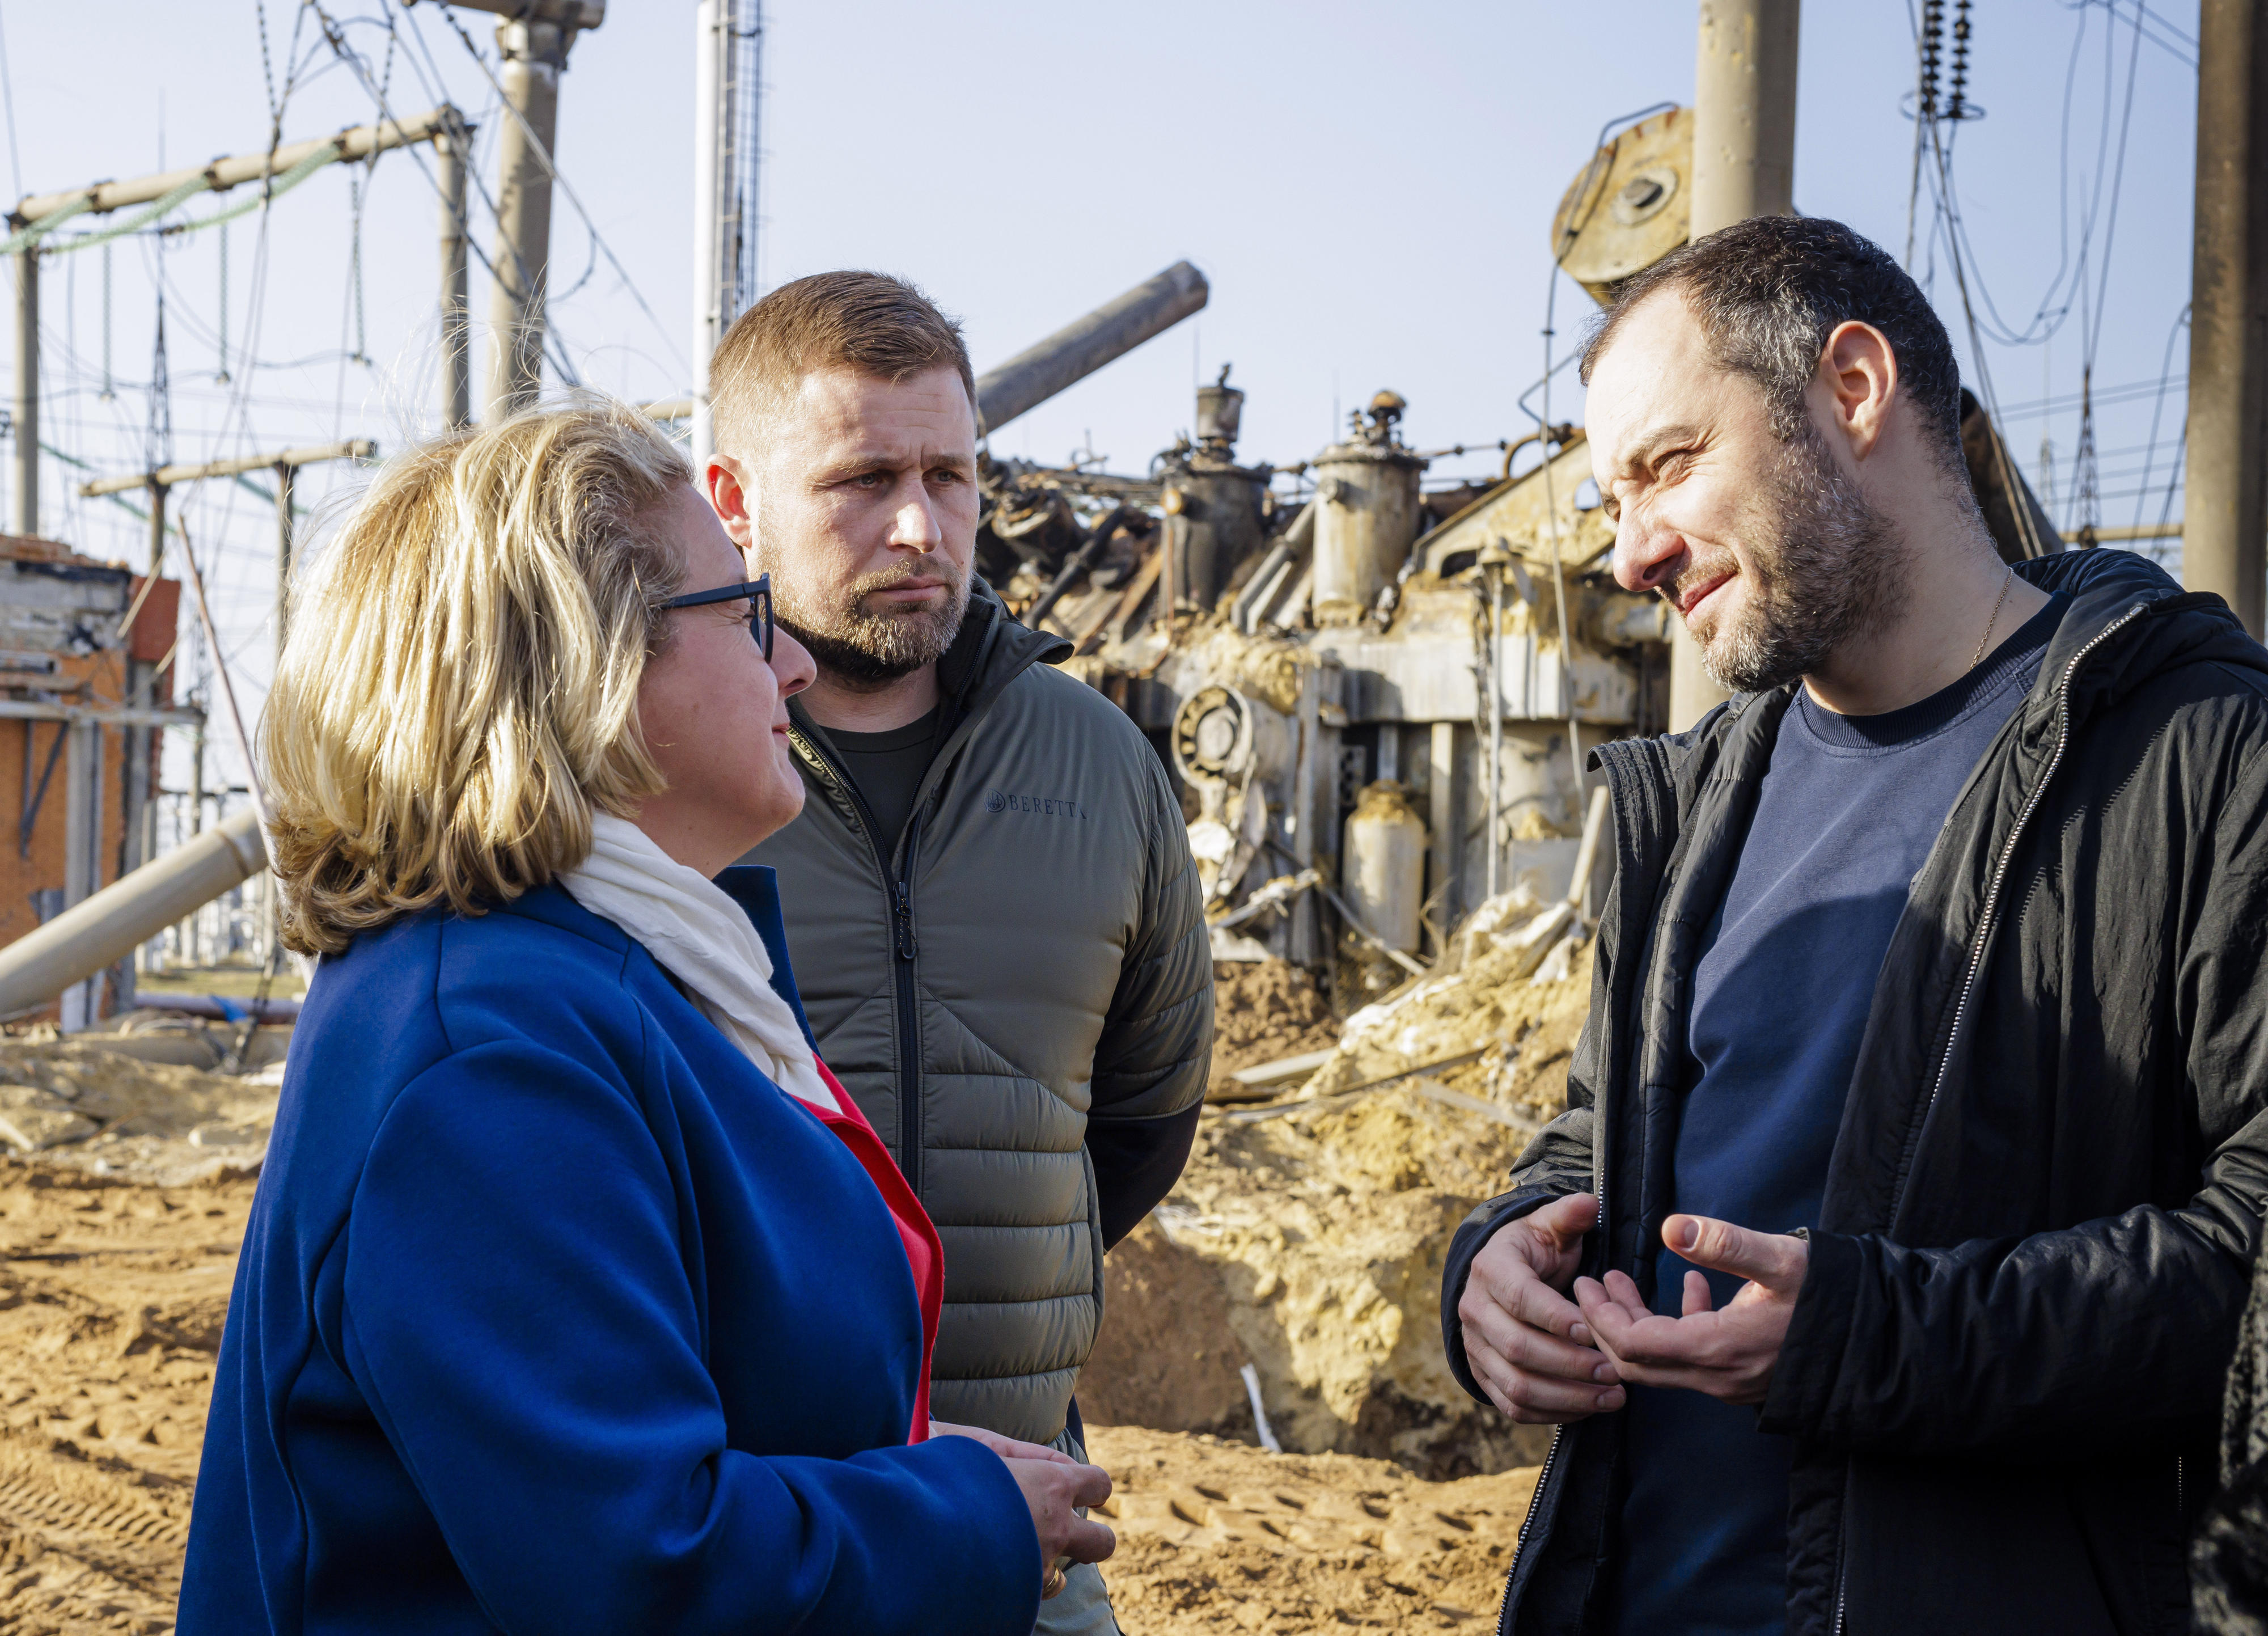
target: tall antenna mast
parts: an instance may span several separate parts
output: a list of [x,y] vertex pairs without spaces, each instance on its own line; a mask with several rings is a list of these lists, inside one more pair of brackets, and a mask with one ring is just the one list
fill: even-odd
[[709,360],[733,321],[755,298],[762,11],[761,0],[701,0],[696,14],[694,297],[692,454],[697,473],[703,472],[713,446]]

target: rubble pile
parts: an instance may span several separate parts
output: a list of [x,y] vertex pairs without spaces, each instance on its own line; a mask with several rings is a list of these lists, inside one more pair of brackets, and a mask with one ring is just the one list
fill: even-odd
[[[1184,1176],[1167,1202],[1108,1258],[1103,1337],[1079,1386],[1088,1419],[1256,1441],[1256,1426],[1241,1369],[1254,1367],[1264,1411],[1285,1450],[1382,1457],[1431,1480],[1502,1472],[1540,1461],[1546,1436],[1478,1406],[1454,1383],[1441,1356],[1439,1290],[1442,1260],[1455,1227],[1476,1203],[1497,1192],[1519,1151],[1564,1102],[1566,1066],[1589,999],[1590,954],[1571,952],[1564,973],[1538,972],[1519,930],[1480,934],[1459,970],[1418,980],[1351,1018],[1334,1054],[1286,1100],[1251,1109],[1209,1110]],[[1454,1067],[1411,1073],[1454,1057]]]
[[1223,963],[1216,967],[1216,1027],[1208,1094],[1212,1101],[1244,1100],[1250,1093],[1228,1077],[1237,1071],[1336,1047],[1341,1031],[1314,977],[1304,969],[1279,961]]
[[37,1154],[58,1168],[175,1187],[230,1173],[252,1174],[263,1156],[280,1091],[281,1061],[250,1074],[227,1074],[180,1062],[149,1061],[122,1052],[131,1047],[203,1061],[209,1043],[201,1035],[130,1035],[105,1043],[99,1035],[47,1041],[0,1040],[0,1151]]

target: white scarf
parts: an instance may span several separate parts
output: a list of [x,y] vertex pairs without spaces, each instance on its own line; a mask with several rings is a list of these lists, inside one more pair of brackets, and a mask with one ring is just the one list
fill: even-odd
[[593,812],[592,851],[583,864],[560,877],[560,883],[583,907],[615,924],[645,947],[658,963],[688,987],[697,1007],[777,1086],[801,1101],[830,1114],[843,1109],[818,1071],[814,1055],[790,1007],[770,985],[773,962],[741,907],[711,881],[671,858],[637,826],[607,813]]

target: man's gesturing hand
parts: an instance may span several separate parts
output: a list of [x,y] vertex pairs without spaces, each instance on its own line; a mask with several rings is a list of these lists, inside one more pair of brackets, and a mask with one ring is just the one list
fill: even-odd
[[1623,1407],[1625,1397],[1612,1362],[1596,1348],[1583,1315],[1565,1293],[1576,1271],[1582,1238],[1597,1222],[1596,1196],[1586,1193],[1558,1199],[1496,1231],[1473,1262],[1458,1309],[1469,1367],[1491,1401],[1517,1422],[1553,1425]]
[[1609,1271],[1603,1284],[1586,1278],[1575,1280],[1574,1295],[1597,1343],[1613,1360],[1621,1379],[1642,1385],[1690,1389],[1734,1404],[1761,1403],[1766,1394],[1808,1267],[1808,1243],[1793,1235],[1760,1234],[1716,1220],[1681,1214],[1668,1217],[1661,1229],[1664,1245],[1697,1265],[1749,1279],[1723,1309],[1714,1309],[1707,1279],[1696,1271],[1685,1274],[1682,1316],[1674,1318],[1650,1313],[1632,1280],[1620,1271]]

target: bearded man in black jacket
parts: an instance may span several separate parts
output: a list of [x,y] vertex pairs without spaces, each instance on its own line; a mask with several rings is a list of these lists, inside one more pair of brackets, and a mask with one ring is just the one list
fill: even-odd
[[2152,563],[2106,549],[2004,564],[1984,523],[1961,458],[1957,369],[1943,326],[1894,260],[1838,223],[1767,217],[1700,240],[1631,281],[1588,344],[1589,437],[1623,585],[1669,596],[1730,701],[1687,733],[1600,751],[1614,801],[1619,873],[1601,925],[1592,1011],[1570,1072],[1568,1105],[1455,1238],[1445,1278],[1445,1341],[1461,1380],[1516,1419],[1559,1426],[1508,1579],[1506,1630],[1616,1635],[2182,1632],[2190,1619],[2183,1544],[2212,1486],[2216,1414],[2268,1193],[2268,658],[2213,595],[2186,595]]

